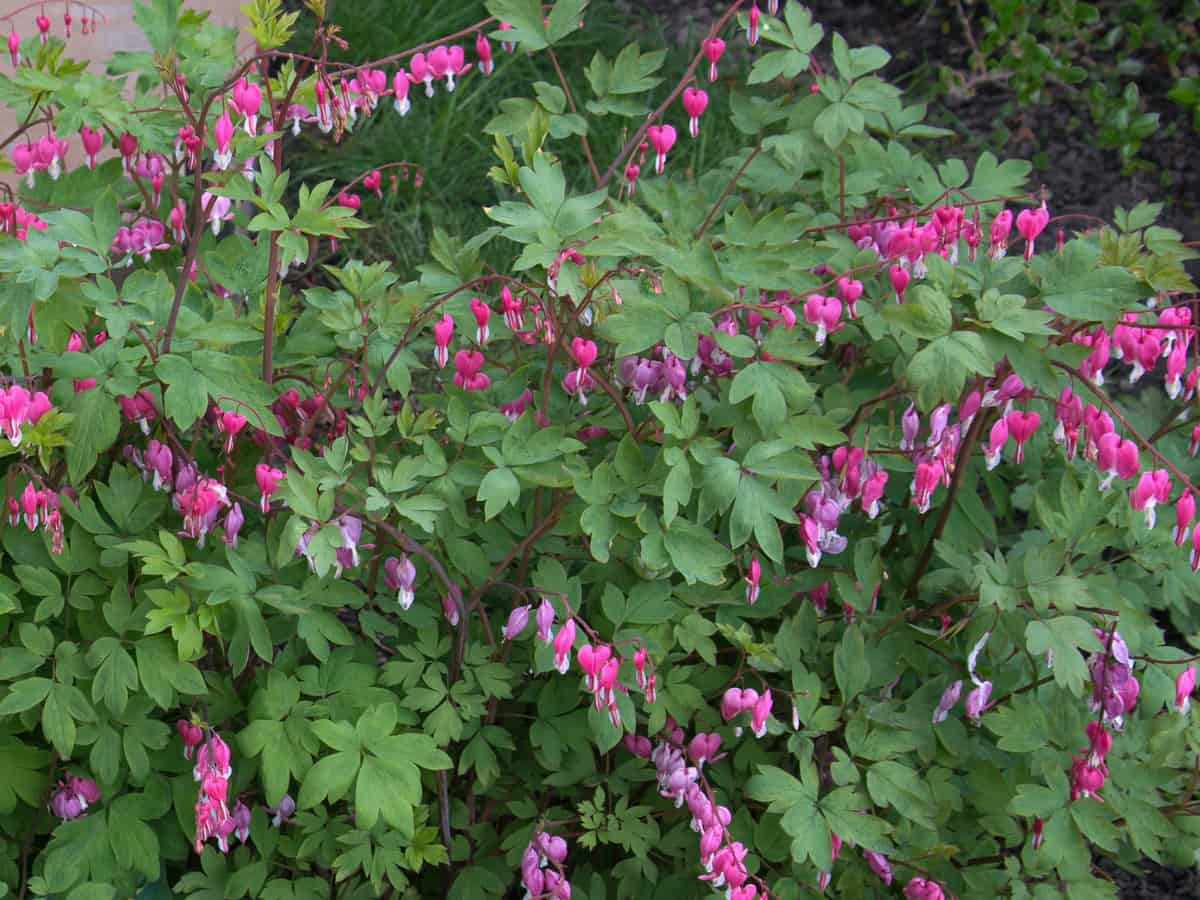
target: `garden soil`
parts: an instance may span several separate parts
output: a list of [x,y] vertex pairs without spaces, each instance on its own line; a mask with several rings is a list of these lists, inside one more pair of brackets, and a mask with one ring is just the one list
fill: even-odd
[[[1143,79],[1140,87],[1148,109],[1160,115],[1160,129],[1143,143],[1139,166],[1124,172],[1118,152],[1095,146],[1090,110],[1063,97],[1041,106],[1020,110],[1000,81],[982,84],[972,95],[941,96],[931,101],[928,121],[955,130],[955,137],[944,139],[937,155],[969,159],[985,148],[1003,157],[1030,159],[1035,164],[1030,183],[1045,185],[1052,214],[1078,213],[1110,220],[1115,207],[1131,208],[1144,199],[1167,203],[1159,224],[1178,229],[1188,241],[1200,240],[1200,141],[1184,113],[1165,96],[1172,79],[1162,73]],[[839,31],[852,46],[879,44],[894,56],[883,74],[894,83],[917,93],[935,84],[939,67],[946,66],[961,72],[968,69],[969,46],[955,11],[939,0],[906,5],[834,0],[810,6],[816,19],[828,32]],[[728,6],[718,0],[619,0],[628,13],[632,32],[662,30],[673,43],[694,42]],[[1137,872],[1126,872],[1105,861],[1101,868],[1119,887],[1120,900],[1195,900],[1200,897],[1200,869],[1171,869],[1146,860]],[[744,49],[744,43],[729,42],[731,52]]]

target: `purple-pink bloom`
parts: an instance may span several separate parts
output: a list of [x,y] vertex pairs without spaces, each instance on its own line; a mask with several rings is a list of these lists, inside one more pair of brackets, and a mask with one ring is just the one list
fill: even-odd
[[531,607],[528,603],[517,607],[511,611],[506,624],[502,631],[503,640],[512,641],[524,630],[528,623]]
[[413,590],[416,577],[416,568],[406,554],[399,557],[389,557],[384,563],[385,583],[388,588],[398,592],[398,602],[403,610],[409,609],[413,602],[415,595]]
[[885,855],[876,851],[864,850],[864,857],[873,873],[877,875],[886,885],[890,886],[893,880],[893,873],[889,861]]
[[933,724],[937,724],[946,720],[950,712],[960,699],[963,684],[962,680],[956,680],[946,688],[933,715]]

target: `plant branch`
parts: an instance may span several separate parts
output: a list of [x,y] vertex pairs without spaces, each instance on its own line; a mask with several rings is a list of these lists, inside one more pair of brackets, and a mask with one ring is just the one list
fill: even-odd
[[[703,43],[700,49],[695,55],[678,84],[661,105],[647,115],[639,127],[623,146],[600,180],[598,185],[602,187],[609,182],[613,174],[640,143],[647,130],[680,95],[693,78],[696,68],[704,58]],[[721,29],[745,2],[745,0],[735,0],[721,17],[709,30],[707,38],[715,37]]]
[[698,240],[707,230],[719,211],[734,189],[737,183],[753,161],[763,150],[762,144],[758,142],[749,154],[746,159],[730,179],[719,197],[695,233],[694,238]]

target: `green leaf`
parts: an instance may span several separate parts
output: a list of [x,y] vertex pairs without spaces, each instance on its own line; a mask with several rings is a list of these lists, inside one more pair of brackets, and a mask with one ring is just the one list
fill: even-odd
[[39,677],[34,677],[17,682],[11,685],[8,693],[0,702],[0,716],[7,716],[22,712],[43,702],[49,694],[53,684],[50,679]]
[[837,149],[849,134],[862,132],[865,127],[865,118],[857,108],[844,101],[836,101],[827,106],[817,117],[812,126],[830,149]]
[[489,471],[481,482],[478,490],[476,499],[484,502],[485,520],[491,520],[508,506],[517,504],[521,493],[520,483],[510,468],[501,466]]
[[116,860],[126,869],[138,871],[147,878],[157,878],[160,873],[160,848],[157,835],[142,818],[142,801],[138,795],[126,794],[115,799],[109,809],[109,821],[108,836]]
[[664,544],[674,566],[690,585],[699,582],[718,586],[724,582],[724,570],[734,559],[729,549],[715,540],[710,531],[683,518],[676,518],[664,536]]
[[811,395],[811,390],[803,376],[788,364],[774,362],[755,362],[744,368],[734,377],[729,389],[729,399],[731,403],[738,403],[753,397],[752,412],[761,430],[766,434],[773,434],[788,416],[789,406],[796,412],[802,411]]
[[1126,268],[1115,266],[1099,266],[1099,248],[1092,242],[1079,239],[1067,243],[1060,254],[1036,256],[1033,269],[1041,276],[1041,299],[1045,304],[1064,316],[1085,321],[1114,322],[1123,311],[1139,301],[1144,292],[1139,286],[1137,278]]
[[96,642],[88,655],[89,664],[95,665],[95,660],[102,660],[97,668],[92,687],[92,696],[94,701],[103,702],[110,711],[119,716],[123,713],[128,702],[129,693],[138,690],[138,672],[133,660],[126,649],[113,638],[103,638]]
[[1088,678],[1088,669],[1079,649],[1095,653],[1103,648],[1088,622],[1075,616],[1063,616],[1052,619],[1029,622],[1025,630],[1027,650],[1036,657],[1044,659],[1047,652],[1052,653],[1052,664],[1055,681],[1077,697],[1082,695],[1084,685]]
[[10,736],[0,736],[0,814],[9,814],[14,810],[18,799],[27,806],[36,807],[42,804],[43,790],[48,780],[49,754],[44,750],[26,745]]
[[872,765],[867,771],[867,787],[872,799],[878,804],[892,807],[916,824],[929,829],[936,829],[937,806],[930,788],[915,771],[897,761],[884,761]]
[[354,781],[360,766],[362,756],[352,750],[334,753],[319,760],[309,769],[303,780],[297,802],[299,809],[309,809],[325,801],[336,802],[346,795]]
[[533,51],[544,49],[548,44],[545,26],[539,0],[488,0],[486,7],[489,13],[500,21],[508,23],[511,27],[504,31],[493,31],[491,37],[497,41],[508,41],[520,44],[525,51]]
[[165,56],[175,49],[177,43],[179,14],[181,6],[180,0],[155,0],[149,3],[135,2],[133,19],[145,35],[152,49],[157,53]]
[[1022,784],[1017,787],[1017,793],[1008,806],[1008,812],[1018,816],[1048,818],[1053,813],[1065,805],[1066,797],[1061,789],[1053,789],[1042,785]]
[[834,669],[835,679],[842,696],[842,701],[845,706],[866,687],[870,678],[870,663],[866,656],[865,641],[861,630],[856,624],[847,628],[840,643],[834,653]]
[[69,408],[74,415],[69,434],[70,443],[67,449],[68,476],[71,482],[77,484],[93,469],[100,454],[108,450],[116,440],[120,427],[120,417],[114,400],[98,387],[74,395]]
[[934,339],[950,333],[952,326],[951,303],[945,294],[935,288],[923,284],[912,287],[905,292],[904,303],[883,306],[882,317],[901,331],[922,339]]
[[168,386],[164,396],[165,412],[181,429],[187,429],[208,410],[209,396],[207,379],[200,375],[188,360],[176,354],[168,354],[159,358],[155,371],[158,377]]
[[917,353],[910,361],[907,370],[907,378],[918,389],[921,408],[928,410],[942,402],[954,402],[960,397],[968,374],[991,374],[994,364],[979,335],[971,332],[956,332],[938,338]]

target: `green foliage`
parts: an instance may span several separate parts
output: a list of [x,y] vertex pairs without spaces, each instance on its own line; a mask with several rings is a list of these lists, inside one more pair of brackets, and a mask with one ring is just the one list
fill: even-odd
[[[915,142],[942,134],[879,73],[891,58],[882,47],[852,47],[793,1],[750,61],[721,60],[745,88],[714,86],[695,141],[682,128],[661,176],[633,137],[691,61],[611,34],[591,45],[588,3],[490,0],[487,10],[511,29],[447,6],[411,24],[435,37],[480,23],[500,64],[489,80],[460,71],[458,89],[413,87],[413,118],[365,108],[327,123],[343,158],[383,166],[382,132],[414,132],[428,184],[461,177],[480,213],[419,232],[420,265],[389,259],[387,229],[402,214],[396,194],[349,204],[346,184],[279,137],[288,110],[260,111],[259,135],[236,134],[230,167],[166,162],[161,204],[115,160],[16,189],[24,226],[0,233],[0,344],[8,521],[0,545],[0,891],[43,897],[347,898],[439,896],[496,899],[517,891],[523,854],[545,836],[572,834],[563,871],[580,899],[710,895],[690,818],[704,803],[660,782],[655,767],[719,737],[690,776],[771,896],[800,898],[824,871],[847,897],[881,892],[863,850],[915,865],[955,896],[1106,896],[1093,860],[1191,862],[1198,847],[1193,776],[1200,726],[1175,712],[1174,684],[1200,634],[1196,575],[1171,533],[1164,499],[1156,528],[1096,471],[1096,448],[1067,453],[1049,436],[1064,387],[1105,409],[1142,459],[1190,489],[1189,400],[1149,391],[1128,402],[1083,370],[1097,330],[1160,325],[1153,317],[1192,290],[1185,237],[1156,225],[1160,203],[1115,211],[1114,224],[1002,253],[987,238],[999,209],[1039,210],[1023,161],[934,159]],[[173,160],[178,131],[203,114],[206,136],[234,81],[234,36],[170,0],[146,0],[134,10],[153,53],[117,55],[107,77],[83,73],[53,40],[0,82],[0,98],[23,116],[136,136],[140,152]],[[1087,737],[1092,679],[1120,632],[1142,691],[1108,755],[1103,800],[1072,796],[1072,765]],[[245,8],[260,48],[313,39],[330,76],[345,51],[364,80],[373,65],[315,1],[299,17],[274,0]],[[981,450],[1008,403],[1043,417],[1021,452],[990,467]],[[177,197],[186,215],[187,238],[127,253],[118,228],[169,215]],[[316,76],[291,57],[264,72],[274,102],[316,103]],[[934,720],[943,691],[965,681],[991,692],[986,707]],[[822,319],[843,278],[861,282],[855,313]],[[954,419],[939,436],[903,434],[911,414]],[[225,810],[207,795],[220,792],[217,735],[231,748]],[[242,833],[197,833],[200,828],[234,809]],[[899,304],[889,273],[902,260],[912,277]],[[855,474],[872,483],[878,509],[848,485]],[[958,406],[975,391],[983,401],[969,425]],[[161,89],[182,72],[191,99]],[[204,217],[228,199],[232,225]],[[842,470],[850,448],[864,452],[863,468]],[[99,791],[83,810],[78,778]],[[995,396],[1014,374],[1023,389]],[[117,83],[136,72],[133,98]]]

